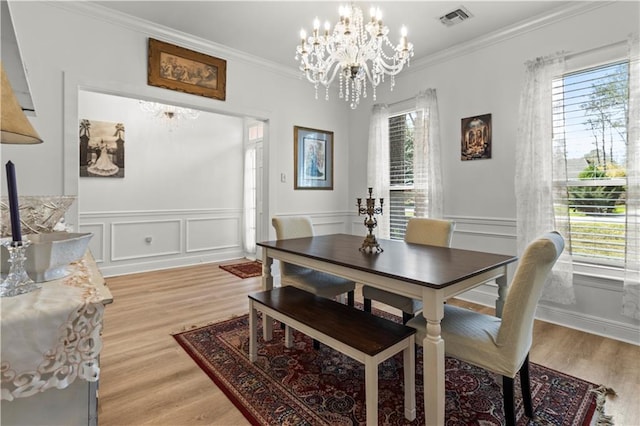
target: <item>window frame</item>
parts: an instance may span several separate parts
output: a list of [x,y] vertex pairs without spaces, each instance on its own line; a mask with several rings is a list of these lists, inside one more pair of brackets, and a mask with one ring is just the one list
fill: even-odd
[[[594,282],[605,283],[604,287],[613,283],[617,286],[621,285],[624,280],[624,268],[625,260],[598,259],[572,254],[574,269],[574,274],[582,277],[586,284],[590,282],[592,286],[601,287]],[[595,68],[629,61],[626,49],[626,43],[620,43],[601,49],[596,49],[591,52],[575,56],[569,55],[566,62],[566,68],[562,75],[556,78],[564,78],[569,75],[588,71]],[[558,182],[554,178],[554,186],[559,183],[565,188],[572,186],[594,186],[598,183],[598,179],[582,180],[568,179],[564,182]],[[606,186],[614,186],[627,185],[627,178],[609,178]],[[603,186],[600,180],[598,186]]]

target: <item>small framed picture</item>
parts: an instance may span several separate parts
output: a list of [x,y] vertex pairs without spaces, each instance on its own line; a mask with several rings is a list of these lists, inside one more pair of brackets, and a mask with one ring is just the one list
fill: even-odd
[[461,161],[484,159],[490,159],[492,148],[492,131],[491,114],[480,115],[461,119]]
[[308,189],[333,190],[333,132],[302,127],[294,126],[294,189]]
[[226,95],[226,60],[214,57],[154,39],[149,38],[148,55],[148,84],[154,86],[225,101]]
[[80,177],[105,177],[124,178],[125,174],[125,127],[123,123],[109,122],[85,119],[81,119],[79,125],[80,161],[79,165],[80,173]]

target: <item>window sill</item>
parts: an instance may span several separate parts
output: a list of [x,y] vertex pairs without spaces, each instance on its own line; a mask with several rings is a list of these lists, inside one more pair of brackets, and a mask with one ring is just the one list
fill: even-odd
[[615,267],[574,262],[574,284],[591,287],[617,291],[622,291],[624,279],[624,269],[617,267]]

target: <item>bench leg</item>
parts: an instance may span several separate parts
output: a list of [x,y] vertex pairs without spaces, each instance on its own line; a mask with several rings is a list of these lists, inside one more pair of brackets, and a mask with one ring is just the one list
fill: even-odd
[[263,313],[263,338],[265,341],[269,341],[272,339],[273,333],[273,318],[270,317]]
[[378,425],[378,365],[372,357],[367,356],[365,360],[365,388],[366,420],[366,425]]
[[[262,290],[273,290],[273,277],[271,273],[271,267],[273,263],[273,258],[267,256],[267,250],[263,250],[262,269]],[[273,319],[266,315],[263,315],[263,337],[265,341],[269,341],[272,339]]]
[[293,337],[292,328],[287,325],[285,325],[285,347],[288,348],[292,348],[293,346]]
[[250,362],[255,362],[257,359],[257,312],[254,306],[254,302],[250,298],[249,309],[249,328],[250,332],[249,347],[249,358]]
[[416,405],[415,382],[415,336],[411,336],[409,340],[409,346],[403,350],[403,357],[404,363],[403,367],[404,375],[404,392],[405,398],[404,402],[405,418],[410,421],[416,420]]

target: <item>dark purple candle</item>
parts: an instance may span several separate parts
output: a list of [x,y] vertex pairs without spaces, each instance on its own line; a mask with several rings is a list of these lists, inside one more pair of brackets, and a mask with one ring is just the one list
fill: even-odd
[[21,229],[19,211],[18,197],[14,164],[10,160],[6,164],[7,183],[8,189],[8,195],[10,214],[12,236],[12,240],[15,242],[22,241]]

